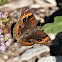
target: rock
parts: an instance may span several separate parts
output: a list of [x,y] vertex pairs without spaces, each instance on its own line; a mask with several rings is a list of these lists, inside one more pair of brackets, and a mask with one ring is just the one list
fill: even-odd
[[0,62],[5,62],[4,59],[3,60],[0,56]]
[[52,10],[50,10],[50,15],[51,15],[58,10],[60,9],[57,7]]
[[[13,46],[10,46],[10,47],[6,53],[8,55],[14,57],[20,55],[26,50],[30,48],[32,48],[32,46],[24,46],[16,48],[18,47],[14,46],[16,47]],[[14,47],[15,49],[14,51],[13,49]],[[12,49],[10,48],[12,47]]]
[[20,59],[19,55],[18,57],[14,57],[12,60],[12,62],[18,62]]
[[20,57],[18,56],[16,57],[10,57],[9,60],[5,61],[8,62],[19,62]]
[[9,57],[11,58],[5,62],[14,62],[12,61],[13,57]]
[[40,8],[41,6],[42,5],[36,4],[34,6],[34,4],[29,7],[31,8]]
[[40,15],[39,13],[40,17],[43,17],[47,14],[42,13],[44,14],[40,13]]
[[55,57],[49,56],[47,57],[39,58],[38,62],[56,62]]
[[[13,45],[8,48],[13,50],[15,50],[13,49],[19,48],[18,44],[16,43],[13,44]],[[22,47],[20,47],[20,48],[21,48]]]
[[[19,62],[26,60],[26,61],[33,58],[34,57],[40,57],[40,55],[43,56],[46,56],[44,54],[49,52],[50,51],[48,46],[41,45],[43,46],[39,47],[38,47],[26,50],[21,56],[20,61]],[[43,54],[44,55],[42,55],[42,54]]]
[[38,62],[62,62],[62,57],[58,56],[57,57],[53,56],[49,56],[47,57],[39,58]]
[[36,48],[41,47],[41,44],[35,44],[34,43],[33,48]]
[[55,56],[56,62],[62,62],[62,56]]
[[39,9],[40,12],[45,12],[45,11],[44,7],[43,9]]
[[[38,4],[41,5],[42,7],[55,7],[56,6],[56,1],[55,0],[35,0],[36,4]],[[42,5],[41,4],[42,4]]]
[[52,0],[44,0],[47,1],[53,5],[56,5],[56,1],[54,0],[50,1]]
[[4,60],[8,60],[9,56],[8,58],[8,55],[4,55],[3,58]]
[[44,23],[45,21],[42,17],[40,20],[40,23]]
[[27,62],[36,62],[37,57],[33,57],[32,59],[27,60]]
[[40,20],[40,16],[34,14],[34,15],[36,19],[36,20]]
[[0,5],[0,10],[5,11],[10,11],[15,10],[15,9],[24,7],[29,6],[32,4],[33,4],[33,0],[12,0],[12,1],[5,4],[1,6]]
[[54,40],[55,38],[55,34],[49,33],[51,34],[48,34],[51,40]]

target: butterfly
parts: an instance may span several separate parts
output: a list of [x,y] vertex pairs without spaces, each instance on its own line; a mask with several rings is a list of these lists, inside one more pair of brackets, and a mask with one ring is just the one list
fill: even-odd
[[15,25],[13,29],[13,35],[15,39],[23,45],[30,46],[36,43],[39,44],[43,44],[50,45],[50,42],[51,40],[48,35],[44,32],[38,29],[38,27],[36,26],[38,22],[35,18],[31,10],[32,9],[26,8],[22,8],[20,19]]

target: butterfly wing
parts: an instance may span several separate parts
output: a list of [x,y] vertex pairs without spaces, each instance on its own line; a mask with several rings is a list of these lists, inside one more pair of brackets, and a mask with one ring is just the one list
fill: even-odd
[[29,29],[30,30],[34,28],[35,26],[36,28],[36,25],[37,21],[36,21],[34,16],[29,8],[23,8],[21,12],[21,17],[19,18],[21,18],[19,22],[22,22],[18,24],[20,24],[24,25],[24,29],[22,29],[23,32],[28,30]]
[[41,44],[50,45],[51,44],[50,40],[51,41],[48,35],[44,32],[39,30],[36,30],[34,31],[28,35],[27,35],[24,37],[20,39],[20,41],[22,44],[23,45],[33,45],[35,43]]
[[[51,43],[47,41],[50,41],[50,39],[49,36],[45,33],[41,31],[37,30],[37,28],[36,29],[34,29],[36,27],[36,23],[37,23],[34,16],[33,15],[30,9],[27,8],[23,8],[21,12],[21,17],[20,17],[21,19],[16,23],[16,25],[14,26],[13,33],[15,39],[17,39],[17,41],[21,42],[22,43],[22,45],[33,45],[34,43],[41,43],[41,44],[46,44],[47,45]],[[34,29],[34,30],[33,29]]]
[[23,8],[21,12],[20,20],[17,22],[13,29],[13,34],[15,39],[17,39],[21,36],[28,31],[29,31],[36,27],[36,23],[37,23],[34,16],[33,15],[30,9],[28,8]]

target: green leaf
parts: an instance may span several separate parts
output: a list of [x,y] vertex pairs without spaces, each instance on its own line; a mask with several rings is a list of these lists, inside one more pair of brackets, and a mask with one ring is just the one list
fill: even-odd
[[54,18],[55,22],[56,23],[61,22],[62,20],[62,16],[57,16]]
[[8,38],[6,37],[3,39],[6,41],[8,41]]
[[55,20],[54,23],[49,23],[44,25],[41,29],[41,30],[45,30],[43,31],[48,34],[51,33],[58,34],[56,33],[62,32],[62,16],[58,16],[53,19]]

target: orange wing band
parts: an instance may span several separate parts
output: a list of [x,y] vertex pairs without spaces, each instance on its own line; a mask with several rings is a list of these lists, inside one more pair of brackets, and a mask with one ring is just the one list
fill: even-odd
[[20,39],[20,42],[27,45],[33,45],[33,41],[32,43],[24,42]]
[[34,23],[36,21],[34,20],[32,23]]
[[18,33],[19,25],[16,27],[16,36],[19,37]]

